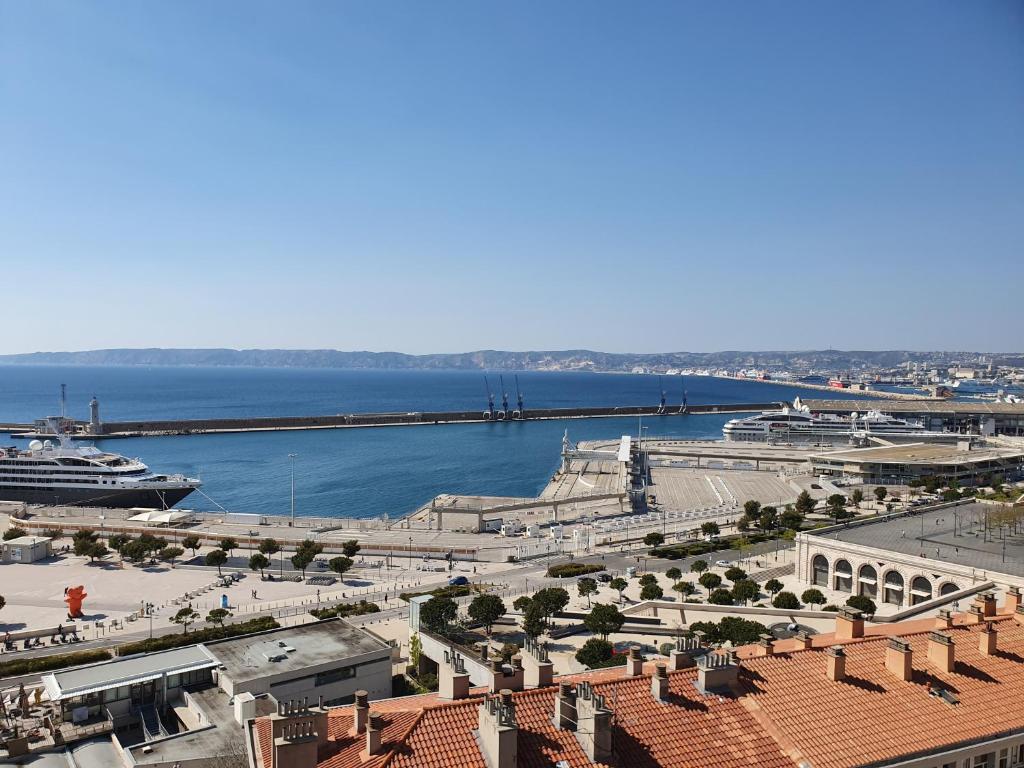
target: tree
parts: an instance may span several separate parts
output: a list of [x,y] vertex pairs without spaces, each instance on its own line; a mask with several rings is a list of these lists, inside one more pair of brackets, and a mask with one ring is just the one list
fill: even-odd
[[506,607],[504,603],[498,596],[489,594],[480,594],[473,599],[468,608],[468,613],[471,618],[483,625],[488,636],[490,636],[493,624],[506,613]]
[[722,582],[722,578],[717,574],[710,572],[705,572],[698,579],[699,583],[706,589],[710,591],[719,587]]
[[269,558],[278,553],[281,549],[277,541],[272,538],[268,538],[261,541],[259,547],[259,552]]
[[677,567],[672,567],[666,570],[666,577],[672,581],[676,581],[681,578],[682,574],[681,570]]
[[836,493],[828,496],[827,503],[830,510],[830,514],[837,522],[853,515],[845,509],[846,502],[846,498],[841,494]]
[[861,488],[855,488],[851,494],[851,500],[855,507],[859,508],[860,503],[864,500],[864,494]]
[[735,600],[742,600],[745,606],[748,601],[756,599],[759,593],[759,587],[755,582],[749,579],[740,579],[733,584],[732,595]]
[[342,584],[344,584],[344,574],[353,567],[354,562],[351,557],[343,556],[339,556],[333,558],[328,561],[328,566],[330,570],[338,574]]
[[725,578],[732,582],[742,580],[747,578],[747,574],[743,569],[736,566],[732,566],[726,570],[724,574]]
[[457,605],[451,598],[444,596],[434,596],[420,607],[420,624],[428,630],[438,633],[443,633],[447,627],[455,618],[457,614]]
[[619,602],[622,602],[624,590],[628,587],[628,583],[623,577],[617,577],[612,579],[609,585],[611,588],[619,593]]
[[733,597],[729,590],[720,588],[711,591],[708,597],[708,603],[718,605],[733,605]]
[[823,605],[826,601],[824,594],[819,589],[811,588],[804,591],[801,596],[801,601],[814,607],[815,606]]
[[592,578],[587,577],[577,580],[577,586],[578,592],[581,597],[586,597],[588,601],[588,609],[591,605],[591,595],[598,593],[598,586],[596,580]]
[[357,540],[354,539],[348,540],[342,543],[342,550],[344,555],[351,558],[355,556],[361,550],[361,546]]
[[88,556],[90,551],[97,540],[97,534],[91,531],[82,529],[76,532],[73,536],[72,543],[74,554],[80,556]]
[[772,602],[773,606],[778,609],[795,610],[800,608],[801,604],[797,597],[794,593],[787,591],[782,591],[775,596]]
[[748,518],[752,520],[757,518],[761,509],[761,503],[755,500],[749,500],[744,503],[743,507],[744,511]]
[[149,533],[144,533],[137,540],[146,550],[148,554],[155,553],[169,545],[164,537],[155,537]]
[[647,584],[642,587],[640,597],[643,600],[657,600],[663,598],[663,589],[656,583],[654,584]]
[[140,539],[133,539],[123,544],[120,551],[122,557],[130,562],[138,563],[146,560],[150,553],[150,548],[147,542]]
[[643,541],[645,545],[655,547],[659,546],[664,543],[665,539],[664,535],[659,532],[650,532],[644,537]]
[[645,586],[649,584],[657,584],[657,577],[652,573],[646,573],[640,577],[639,582],[641,586]]
[[764,586],[765,591],[774,596],[776,594],[781,591],[784,587],[783,583],[776,578],[772,578],[765,583]]
[[225,564],[228,558],[226,551],[219,549],[214,549],[207,554],[205,558],[205,562],[207,566],[216,566],[218,570],[218,574],[222,575],[221,567]]
[[21,527],[13,526],[6,530],[1,538],[5,541],[7,541],[27,535],[27,531]]
[[534,594],[533,602],[539,606],[542,612],[546,626],[549,619],[562,610],[569,604],[569,595],[567,591],[560,587],[548,587],[538,591]]
[[682,597],[685,598],[691,596],[696,593],[697,589],[693,583],[689,581],[679,581],[672,585],[672,590],[679,592]]
[[270,560],[263,554],[258,552],[251,556],[248,564],[251,571],[259,571],[262,579],[264,576],[264,569],[270,566]]
[[229,555],[230,555],[233,550],[239,547],[237,540],[232,537],[225,537],[218,544],[219,548]]
[[778,514],[777,509],[773,506],[766,506],[762,508],[761,513],[758,518],[758,526],[763,531],[768,531],[776,527],[778,520]]
[[522,624],[524,633],[532,638],[536,638],[543,634],[547,628],[547,622],[543,607],[535,601],[531,601],[523,612],[523,619]]
[[609,641],[596,638],[591,638],[585,642],[581,648],[576,652],[575,657],[578,663],[587,667],[592,668],[599,667],[612,658],[613,654],[613,646]]
[[101,559],[108,554],[108,549],[102,542],[96,541],[98,542],[93,542],[85,553],[89,558],[91,563],[97,559]]
[[791,530],[799,530],[802,525],[804,518],[802,514],[793,508],[788,507],[781,515],[779,519],[779,523],[781,527]]
[[869,597],[862,595],[854,595],[847,599],[846,605],[859,611],[867,615],[872,615],[876,612],[877,608],[876,604]]
[[172,622],[183,626],[184,630],[184,634],[187,634],[188,626],[197,620],[199,616],[198,612],[197,612],[190,607],[184,607],[177,611],[171,619]]
[[720,528],[718,524],[712,521],[707,521],[702,524],[700,529],[703,535],[711,537],[718,536],[720,533]]
[[184,554],[184,550],[180,547],[168,546],[159,551],[158,556],[162,561],[169,562],[173,568],[174,560]]
[[704,633],[707,641],[713,643],[720,643],[728,641],[737,646],[756,642],[762,634],[768,634],[768,627],[761,623],[737,617],[730,616],[722,619],[719,623],[709,622],[696,622],[690,625],[690,630],[694,632],[699,631]]
[[603,639],[607,639],[608,635],[619,631],[625,622],[625,617],[615,605],[599,603],[592,608],[589,614],[585,617],[583,622],[585,627],[594,634],[599,636]]
[[736,526],[737,530],[741,532],[745,532],[749,531],[751,524],[751,519],[749,515],[743,514],[736,522]]
[[1,594],[0,596],[0,610],[1,608],[2,610],[6,603],[5,599]]
[[698,559],[692,563],[689,570],[695,573],[700,574],[708,570],[709,566],[706,560]]
[[530,597],[526,595],[524,595],[517,598],[513,603],[513,608],[522,613],[531,605],[532,601]]
[[223,627],[225,620],[231,617],[233,614],[225,608],[214,608],[207,613],[206,621],[214,625]]
[[191,550],[194,557],[200,545],[200,538],[196,535],[191,534],[184,537],[180,543],[183,548]]
[[118,534],[108,537],[108,543],[109,547],[120,555],[124,546],[131,541],[131,537],[123,534]]
[[888,494],[887,488],[883,486],[879,486],[874,489],[874,494],[878,502],[883,502]]
[[302,579],[304,580],[306,576],[306,570],[316,557],[308,551],[298,551],[289,559],[295,569],[301,571]]
[[802,517],[812,513],[815,509],[816,503],[807,490],[804,490],[799,494],[795,503],[795,509]]

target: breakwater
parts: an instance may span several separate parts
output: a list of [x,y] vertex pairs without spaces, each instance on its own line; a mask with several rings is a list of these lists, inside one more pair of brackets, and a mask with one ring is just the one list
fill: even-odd
[[[154,420],[103,422],[98,431],[91,431],[88,422],[76,422],[76,436],[88,439],[272,431],[356,428],[391,426],[435,425],[459,423],[517,422],[542,420],[685,415],[690,414],[761,412],[781,407],[779,402],[699,404],[682,409],[678,406],[620,406],[532,409],[521,412],[484,411],[408,412],[348,414],[314,416]],[[14,437],[35,437],[34,425],[6,425]]]

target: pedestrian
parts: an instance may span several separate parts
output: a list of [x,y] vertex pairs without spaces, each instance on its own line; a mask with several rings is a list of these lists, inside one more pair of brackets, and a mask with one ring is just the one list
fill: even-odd
[[316,596],[317,602],[321,601],[320,600],[321,593],[320,589],[317,589]]

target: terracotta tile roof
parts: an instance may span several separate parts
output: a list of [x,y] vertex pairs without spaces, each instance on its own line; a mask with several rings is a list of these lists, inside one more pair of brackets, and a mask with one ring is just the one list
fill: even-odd
[[[1018,705],[1024,692],[1024,628],[1014,618],[1000,617],[992,622],[999,632],[997,655],[988,657],[979,651],[979,627],[959,623],[947,630],[955,643],[956,665],[951,673],[940,672],[927,658],[928,635],[934,620],[888,625],[881,634],[845,642],[847,680],[829,681],[821,643],[836,644],[832,638],[819,639],[811,649],[744,659],[735,696],[703,696],[695,689],[696,669],[670,673],[669,698],[663,703],[651,697],[649,676],[626,678],[622,667],[560,678],[569,681],[590,680],[614,713],[613,744],[617,765],[638,768],[649,766],[690,766],[790,768],[805,760],[817,768],[836,768],[899,758],[1024,729],[1024,709]],[[321,750],[319,768],[486,768],[473,731],[477,726],[480,695],[458,702],[445,702],[432,695],[371,702],[371,709],[384,715],[384,754],[361,763],[363,739],[347,736],[352,720],[351,706],[329,711],[329,744]],[[547,768],[562,760],[573,768],[590,766],[572,731],[557,730],[552,722],[555,688],[514,693],[519,738],[519,767]],[[888,638],[896,634],[911,644],[914,670],[911,681],[900,680],[883,666]],[[257,719],[255,728],[265,767],[269,767],[269,720]],[[929,693],[928,685],[954,693],[960,704],[953,705]],[[743,653],[762,651],[752,646]]]

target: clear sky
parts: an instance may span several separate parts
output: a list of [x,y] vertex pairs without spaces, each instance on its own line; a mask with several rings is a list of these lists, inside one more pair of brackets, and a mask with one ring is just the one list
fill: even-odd
[[660,2],[421,2],[152,2],[0,0],[0,283],[6,318],[0,352],[134,346],[322,347],[416,352],[587,347],[610,351],[839,348],[1020,350],[1024,345],[1024,7],[1020,0]]

